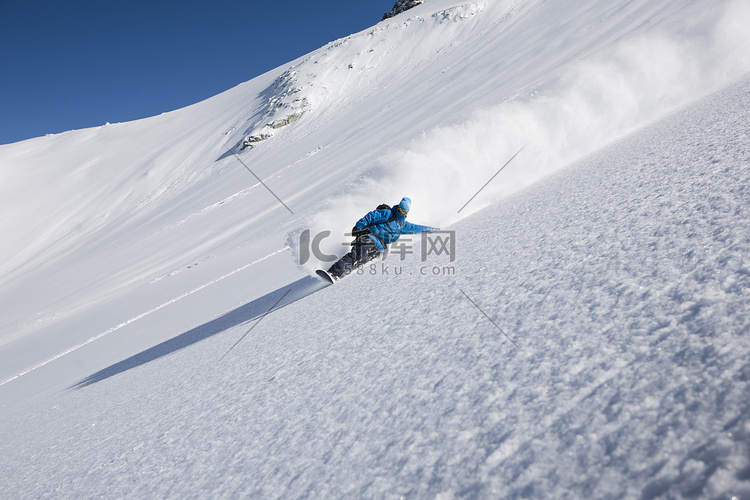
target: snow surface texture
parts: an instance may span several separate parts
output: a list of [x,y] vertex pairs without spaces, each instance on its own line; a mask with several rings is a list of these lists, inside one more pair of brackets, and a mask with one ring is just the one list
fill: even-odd
[[[198,105],[150,119],[36,139],[0,148],[0,198],[3,235],[0,299],[0,473],[4,497],[502,498],[750,498],[750,267],[749,78],[747,2],[601,3],[574,8],[567,2],[460,2],[432,0]],[[395,203],[404,194],[415,200],[410,219],[456,231],[456,262],[440,255],[422,263],[415,238],[415,255],[395,254],[327,289],[296,263],[301,230],[347,230],[358,216],[380,202]],[[288,207],[282,206],[232,155],[238,143],[269,119],[268,103],[306,99],[303,116],[239,156]],[[523,143],[529,145],[460,215],[458,210]],[[280,76],[294,74],[299,90],[291,100],[273,93]],[[322,249],[340,255],[344,249],[330,237]]]

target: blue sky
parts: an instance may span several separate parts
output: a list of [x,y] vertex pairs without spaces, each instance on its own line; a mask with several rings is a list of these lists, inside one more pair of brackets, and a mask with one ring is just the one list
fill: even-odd
[[362,30],[377,23],[396,0],[203,0],[0,0],[0,145],[46,134],[142,118],[184,107],[217,94],[309,52],[333,40]]

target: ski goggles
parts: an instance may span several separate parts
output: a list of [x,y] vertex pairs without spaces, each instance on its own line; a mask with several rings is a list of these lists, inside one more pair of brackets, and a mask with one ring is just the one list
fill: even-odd
[[397,214],[403,217],[406,217],[408,212],[408,211],[397,205],[395,208]]

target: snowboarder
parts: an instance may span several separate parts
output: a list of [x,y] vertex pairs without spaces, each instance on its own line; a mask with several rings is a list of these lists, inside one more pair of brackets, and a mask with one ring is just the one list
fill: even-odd
[[388,245],[398,240],[401,234],[413,234],[433,231],[439,228],[414,224],[405,220],[411,205],[411,199],[405,196],[399,204],[393,207],[379,208],[370,212],[358,221],[352,230],[354,238],[351,251],[330,267],[327,272],[321,270],[317,273],[325,279],[334,282],[349,274],[355,268],[379,257]]

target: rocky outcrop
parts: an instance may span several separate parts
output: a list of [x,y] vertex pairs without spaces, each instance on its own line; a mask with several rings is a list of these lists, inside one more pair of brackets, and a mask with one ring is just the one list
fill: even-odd
[[382,20],[386,20],[414,7],[421,4],[427,0],[398,0],[390,12],[385,13]]
[[272,85],[264,92],[267,96],[268,104],[259,124],[250,128],[237,146],[239,151],[257,146],[261,142],[270,139],[275,131],[299,120],[310,106],[308,98],[298,95],[303,90],[298,82],[296,71],[288,70],[276,79]]

